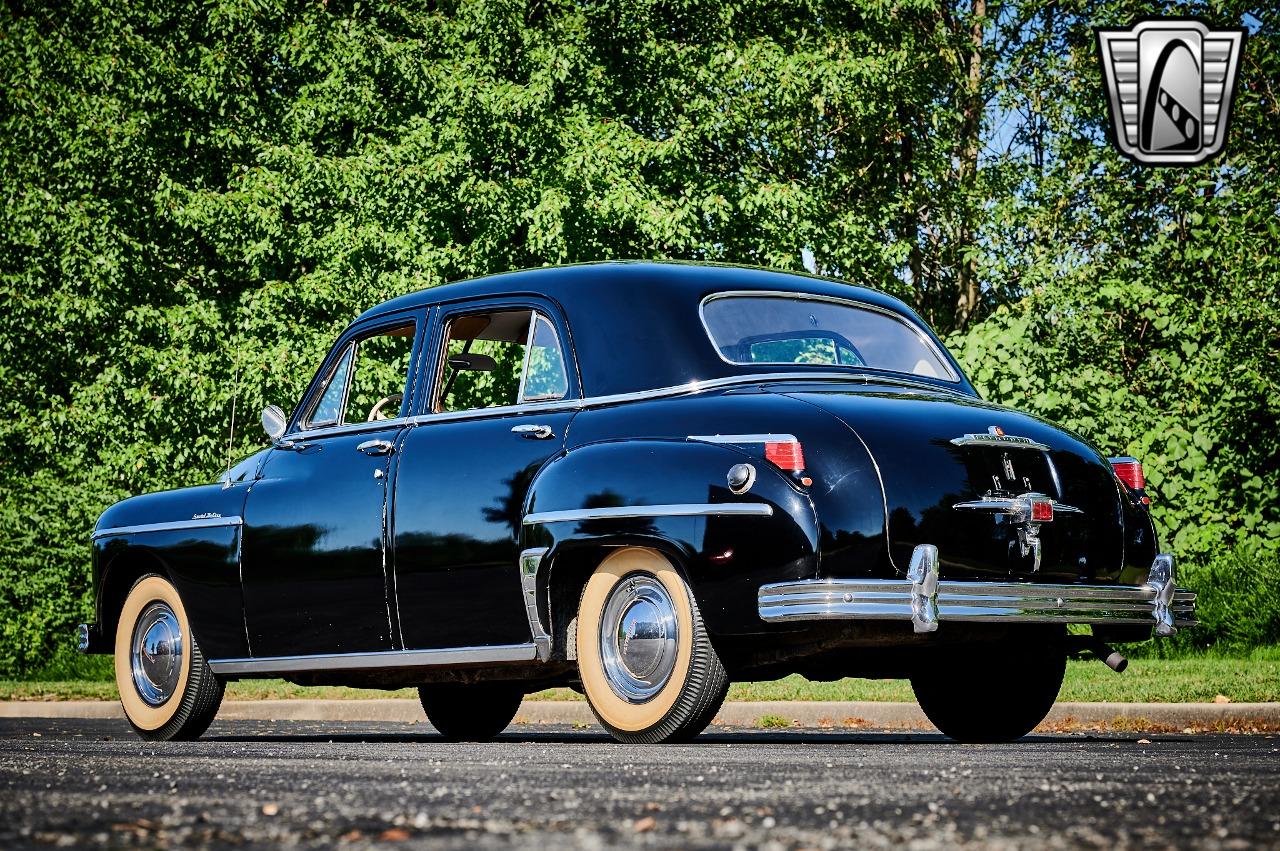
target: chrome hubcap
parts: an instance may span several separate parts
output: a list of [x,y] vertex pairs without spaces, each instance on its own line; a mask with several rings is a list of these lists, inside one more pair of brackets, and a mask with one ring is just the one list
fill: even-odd
[[614,694],[631,703],[643,703],[661,691],[671,677],[677,657],[678,629],[675,607],[665,587],[653,577],[637,574],[625,578],[614,588],[605,604],[600,631],[600,652],[605,676]]
[[156,601],[146,606],[135,624],[132,641],[131,668],[135,689],[144,702],[152,706],[160,706],[172,697],[177,688],[181,670],[183,643],[179,621],[170,607],[164,602]]

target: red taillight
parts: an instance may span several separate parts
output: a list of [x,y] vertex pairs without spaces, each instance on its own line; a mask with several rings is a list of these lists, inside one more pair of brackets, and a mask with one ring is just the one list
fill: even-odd
[[1131,489],[1140,491],[1145,489],[1145,477],[1141,463],[1136,459],[1128,457],[1110,459],[1111,465],[1117,477]]
[[1053,519],[1053,505],[1051,501],[1037,499],[1032,501],[1031,509],[1032,521],[1037,522],[1051,522]]
[[767,460],[781,469],[789,472],[796,473],[802,472],[805,467],[805,461],[802,446],[799,441],[787,441],[785,442],[766,442],[765,447],[765,456]]
[[1145,477],[1142,465],[1137,459],[1130,457],[1118,457],[1108,459],[1118,479],[1137,494],[1140,502],[1145,506],[1150,505],[1151,500],[1145,493]]

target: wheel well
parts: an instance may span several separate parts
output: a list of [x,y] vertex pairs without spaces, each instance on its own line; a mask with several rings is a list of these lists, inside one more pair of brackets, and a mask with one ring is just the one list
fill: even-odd
[[104,639],[113,644],[117,624],[126,596],[140,577],[153,573],[168,577],[162,561],[155,555],[145,550],[128,549],[113,558],[105,571],[100,595],[99,624]]
[[619,549],[626,548],[645,549],[656,553],[669,560],[681,574],[685,575],[684,558],[669,546],[653,541],[636,542],[628,541],[613,541],[606,543],[594,541],[588,545],[567,548],[555,554],[546,578],[550,633],[552,637],[552,659],[563,660],[577,658],[570,628],[575,619],[583,591],[589,578],[608,555]]

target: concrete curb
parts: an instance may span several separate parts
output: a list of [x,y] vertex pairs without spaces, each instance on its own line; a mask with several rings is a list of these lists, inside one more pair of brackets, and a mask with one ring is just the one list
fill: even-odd
[[[1170,704],[1121,703],[1057,703],[1042,727],[1052,730],[1067,727],[1141,729],[1217,729],[1230,727],[1280,729],[1280,703],[1192,703]],[[742,727],[861,727],[891,729],[929,729],[933,728],[915,703],[863,702],[780,701],[776,702],[726,702],[714,723]],[[293,700],[225,701],[217,718],[228,720],[370,722],[424,723],[426,717],[417,701],[407,699]],[[58,718],[111,719],[123,717],[119,704],[113,701],[0,701],[0,718]],[[517,714],[516,723],[594,725],[595,719],[584,701],[525,701]]]

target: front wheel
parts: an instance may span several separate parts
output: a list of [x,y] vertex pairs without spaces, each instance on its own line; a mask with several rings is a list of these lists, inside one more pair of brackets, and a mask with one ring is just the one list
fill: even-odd
[[480,683],[476,684],[444,684],[419,687],[420,701],[429,721],[446,740],[456,742],[489,742],[505,729],[515,717],[523,698],[523,691],[508,684],[498,683]]
[[988,743],[1013,741],[1031,732],[1048,714],[1057,698],[1064,677],[1066,659],[1065,630],[1056,628],[1021,636],[1009,643],[948,647],[916,670],[911,677],[912,688],[922,709],[931,722],[948,737],[964,743]]
[[152,740],[191,740],[199,737],[214,719],[223,697],[224,687],[214,674],[192,634],[183,604],[174,587],[165,577],[151,573],[139,579],[127,595],[117,624],[115,644],[115,676],[121,703],[128,721],[141,738]]
[[723,702],[729,679],[704,627],[698,607],[685,581],[666,558],[650,550],[631,548],[616,551],[602,562],[587,582],[580,600],[577,623],[577,650],[579,674],[588,702],[600,723],[619,741],[630,743],[653,743],[689,740],[708,725]]

